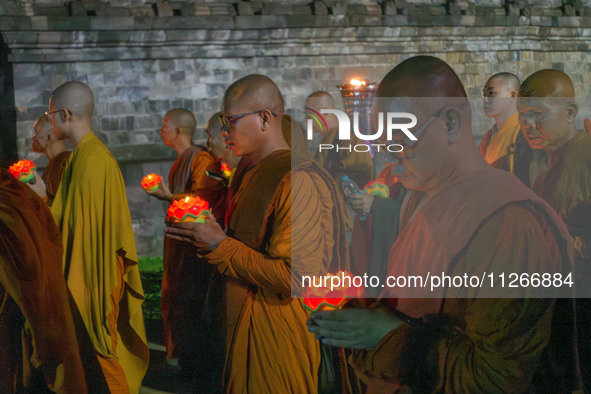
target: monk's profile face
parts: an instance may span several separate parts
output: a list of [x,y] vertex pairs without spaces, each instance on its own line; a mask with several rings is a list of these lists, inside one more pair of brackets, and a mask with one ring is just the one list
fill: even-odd
[[244,100],[234,99],[230,95],[224,102],[222,110],[222,116],[224,116],[227,122],[227,126],[223,127],[222,134],[225,140],[226,148],[232,151],[235,156],[239,157],[252,155],[257,150],[260,145],[261,135],[261,114],[260,112],[263,108],[253,111]]
[[49,111],[48,120],[55,135],[59,139],[66,139],[69,135],[69,122],[65,119],[65,114],[62,108],[58,108],[56,103],[53,97],[51,97],[49,103]]
[[52,126],[48,123],[38,120],[35,124],[33,128],[34,130],[34,134],[32,138],[32,148],[34,152],[40,153],[44,153],[46,148],[49,137],[49,133]]
[[566,102],[564,98],[523,97],[519,97],[517,101],[518,118],[520,126],[524,136],[532,149],[554,149],[559,147],[570,138],[569,131],[569,120],[571,116],[569,112],[570,105]]
[[219,122],[218,118],[212,119],[208,123],[206,128],[206,132],[208,136],[207,143],[206,143],[212,155],[217,158],[222,159],[226,150],[226,145],[220,131],[218,126],[211,122]]
[[516,96],[516,92],[512,90],[503,77],[493,77],[487,81],[483,89],[484,112],[487,117],[496,117],[511,109],[512,104],[511,102],[511,98]]
[[169,116],[165,116],[162,121],[162,128],[158,131],[161,138],[165,146],[170,146],[178,134],[176,130],[176,124],[171,120]]

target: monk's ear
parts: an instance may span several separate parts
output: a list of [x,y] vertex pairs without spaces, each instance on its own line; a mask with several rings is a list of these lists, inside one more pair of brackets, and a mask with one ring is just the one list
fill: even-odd
[[261,115],[262,123],[262,129],[265,130],[270,124],[272,115],[269,110],[263,110],[260,115]]
[[461,131],[461,114],[457,109],[453,108],[452,109],[446,110],[443,117],[445,124],[447,130],[448,140],[451,144],[455,143],[458,139],[460,135]]
[[569,105],[567,109],[567,116],[569,123],[574,122],[576,116],[578,112],[578,105],[575,103],[573,103]]

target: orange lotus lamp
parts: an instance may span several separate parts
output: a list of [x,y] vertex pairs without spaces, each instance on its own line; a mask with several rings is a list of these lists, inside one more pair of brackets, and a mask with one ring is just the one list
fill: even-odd
[[156,174],[152,174],[146,175],[142,180],[141,185],[145,190],[150,191],[154,191],[158,189],[162,181],[162,179],[160,175]]
[[390,192],[390,188],[389,190],[388,186],[383,183],[374,180],[370,182],[364,187],[364,191],[372,195],[383,198],[389,198]]
[[187,196],[185,198],[173,201],[167,211],[167,216],[166,221],[170,223],[179,222],[197,222],[204,223],[207,216],[211,214],[210,208],[207,201],[197,196]]
[[23,159],[9,167],[9,172],[16,178],[21,182],[25,183],[29,182],[30,183],[34,183],[35,178],[34,173],[36,169],[35,163],[27,159]]
[[221,163],[221,168],[222,174],[225,178],[229,178],[231,174],[231,170],[229,166],[224,162]]
[[[308,287],[303,293],[304,303],[304,309],[314,312],[321,310],[330,310],[342,308],[350,298],[360,298],[363,292],[363,287],[351,286],[347,285],[354,283],[353,279],[354,277],[350,272],[341,270],[334,274],[326,273],[326,279],[325,286],[320,287],[312,286]],[[339,277],[339,286],[331,288],[331,277]],[[344,280],[347,278],[351,280]]]

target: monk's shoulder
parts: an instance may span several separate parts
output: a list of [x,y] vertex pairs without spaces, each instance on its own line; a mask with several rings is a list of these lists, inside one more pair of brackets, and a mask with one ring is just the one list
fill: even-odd
[[564,155],[564,159],[566,166],[566,168],[584,170],[591,172],[591,134],[585,133],[581,133],[574,137],[565,150]]

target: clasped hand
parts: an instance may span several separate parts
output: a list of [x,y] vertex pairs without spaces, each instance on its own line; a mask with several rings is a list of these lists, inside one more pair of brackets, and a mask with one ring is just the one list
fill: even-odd
[[359,349],[371,349],[376,346],[381,339],[400,324],[401,320],[386,310],[381,308],[377,309],[354,308],[352,309],[345,309],[315,312],[311,314],[307,324],[308,330],[315,335],[316,339],[327,345],[344,348]]
[[205,223],[191,222],[177,222],[165,227],[165,235],[169,238],[190,243],[195,246],[200,253],[207,253],[215,249],[219,243],[227,237],[213,215],[208,215]]
[[371,208],[374,200],[374,196],[364,191],[360,193],[351,195],[347,198],[349,199],[351,208],[359,215],[365,214],[369,214],[371,212]]

